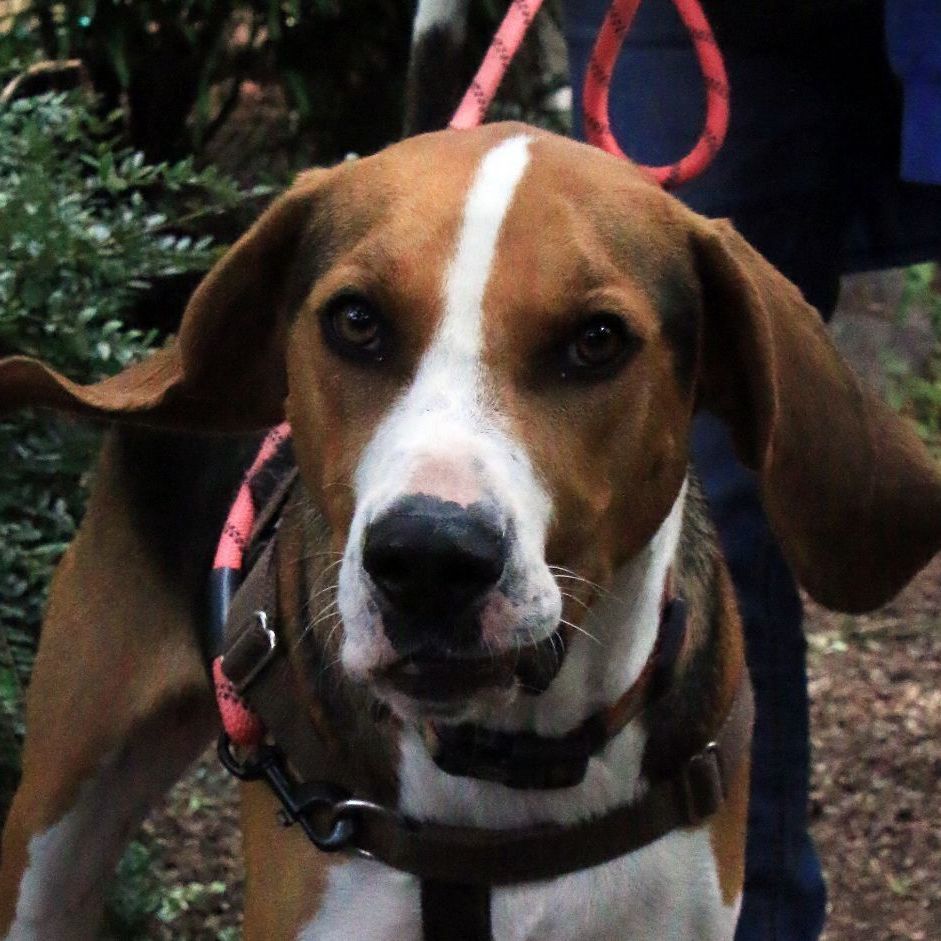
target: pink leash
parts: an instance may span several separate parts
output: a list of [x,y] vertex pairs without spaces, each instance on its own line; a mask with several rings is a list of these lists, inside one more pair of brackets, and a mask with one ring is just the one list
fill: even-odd
[[[697,0],[673,0],[693,40],[706,86],[707,108],[704,130],[692,151],[672,165],[646,168],[663,187],[676,187],[703,172],[721,147],[729,123],[729,91],[724,64],[708,23]],[[224,526],[213,565],[213,590],[222,600],[216,604],[214,629],[221,638],[231,593],[237,588],[257,511],[252,495],[251,483],[291,435],[290,426],[285,422],[268,432],[255,459],[245,475]],[[583,106],[589,142],[616,156],[625,157],[611,131],[608,120],[608,94],[617,57],[641,0],[613,0],[594,47],[585,83]],[[480,125],[510,64],[543,0],[513,0],[510,7],[476,75],[449,125],[456,129],[469,129]],[[248,708],[222,670],[222,657],[216,657],[212,665],[217,701],[225,732],[235,745],[250,749],[262,743],[265,729],[257,715]]]
[[[211,589],[214,595],[222,599],[213,605],[214,631],[219,638],[223,637],[229,602],[241,579],[245,553],[254,527],[257,509],[254,502],[251,486],[254,479],[268,464],[291,435],[290,425],[285,421],[267,433],[253,462],[244,475],[235,500],[228,514],[218,545],[212,569]],[[225,732],[235,745],[249,749],[259,746],[264,736],[264,728],[260,719],[239,696],[233,685],[223,672],[221,656],[216,656],[211,665],[217,703]]]
[[[689,154],[672,164],[660,167],[645,167],[663,187],[674,188],[701,174],[713,160],[726,136],[729,119],[729,87],[724,63],[710,27],[698,0],[674,0],[675,5],[690,34],[702,72],[706,91],[706,113],[703,131]],[[585,81],[583,99],[584,122],[589,142],[618,157],[625,157],[609,126],[609,92],[615,65],[625,38],[642,0],[613,0],[603,23],[590,59]],[[450,123],[454,129],[468,129],[480,125],[511,62],[543,0],[513,0],[509,9],[477,73]]]

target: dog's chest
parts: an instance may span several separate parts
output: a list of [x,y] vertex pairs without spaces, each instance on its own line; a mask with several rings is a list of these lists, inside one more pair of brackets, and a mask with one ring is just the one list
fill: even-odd
[[[493,941],[617,941],[661,941],[697,939],[716,941],[732,939],[739,903],[723,904],[708,828],[674,832],[646,848],[606,864],[546,882],[494,889],[490,898]],[[524,826],[548,814],[562,824],[636,797],[639,766],[645,739],[642,730],[627,728],[610,763],[594,761],[582,786],[554,794],[509,791],[497,785],[447,776],[437,771],[418,741],[403,741],[402,807],[413,816],[440,819],[446,806],[448,822],[491,827]],[[341,941],[353,936],[362,941],[422,941],[419,881],[374,862],[358,860],[333,868],[320,910],[301,935],[303,941]]]
[[[707,829],[689,832],[675,832],[647,848],[610,863],[544,883],[494,890],[490,901],[493,941],[676,941],[727,941],[733,937],[739,904],[723,905]],[[352,936],[362,941],[422,941],[419,881],[373,862],[357,860],[333,869],[320,912],[301,934],[302,941],[345,941]]]

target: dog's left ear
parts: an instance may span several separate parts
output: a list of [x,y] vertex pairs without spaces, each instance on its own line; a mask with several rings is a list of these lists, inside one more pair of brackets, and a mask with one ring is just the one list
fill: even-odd
[[247,431],[271,426],[283,420],[286,389],[284,359],[286,278],[321,184],[328,171],[313,171],[303,175],[288,192],[277,200],[206,276],[189,301],[176,340],[113,377],[88,386],[76,384],[38,360],[27,357],[13,357],[0,361],[0,412],[26,406],[49,408],[85,416],[175,429]]
[[727,222],[711,222],[697,217],[691,227],[704,293],[703,357],[700,379],[700,403],[723,418],[731,428],[741,460],[758,473],[766,512],[798,579],[816,600],[829,607],[853,612],[871,609],[890,599],[941,547],[941,473],[912,429],[862,384],[836,351],[817,312],[802,297],[799,290],[745,242]]

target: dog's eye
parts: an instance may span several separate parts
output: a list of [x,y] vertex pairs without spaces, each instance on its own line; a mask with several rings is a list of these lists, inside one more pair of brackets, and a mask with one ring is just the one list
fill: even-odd
[[602,378],[612,374],[624,361],[636,344],[636,340],[619,317],[612,314],[600,314],[592,317],[582,324],[566,348],[563,377]]
[[363,359],[381,360],[383,348],[384,332],[382,319],[370,302],[363,298],[354,296],[345,296],[337,299],[327,307],[323,323],[326,339],[336,351],[349,357]]

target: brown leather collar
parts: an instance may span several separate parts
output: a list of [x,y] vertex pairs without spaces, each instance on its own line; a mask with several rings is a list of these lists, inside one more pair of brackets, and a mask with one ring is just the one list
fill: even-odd
[[599,752],[666,689],[685,636],[686,606],[682,598],[674,597],[663,604],[656,643],[638,678],[615,703],[594,713],[575,729],[563,736],[549,737],[530,732],[503,732],[472,724],[453,725],[426,723],[422,729],[424,741],[436,765],[448,774],[497,782],[515,789],[555,789],[575,786],[583,780],[591,757]]

